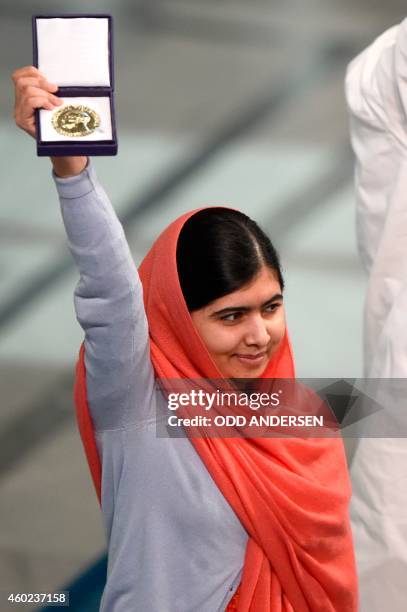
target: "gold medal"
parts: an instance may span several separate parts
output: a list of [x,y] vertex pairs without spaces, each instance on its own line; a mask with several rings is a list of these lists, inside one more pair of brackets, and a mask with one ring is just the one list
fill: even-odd
[[52,117],[52,124],[55,130],[60,134],[66,136],[80,137],[87,136],[93,133],[100,124],[100,117],[95,111],[88,107],[83,105],[69,105],[57,110]]

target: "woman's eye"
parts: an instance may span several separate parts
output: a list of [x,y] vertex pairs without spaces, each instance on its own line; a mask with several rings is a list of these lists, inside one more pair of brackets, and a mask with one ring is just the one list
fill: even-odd
[[223,321],[232,322],[237,320],[241,317],[241,313],[237,312],[235,313],[231,313],[227,315],[222,316],[221,319]]
[[278,302],[270,304],[264,309],[265,311],[266,312],[273,312],[277,310],[281,305],[281,303],[276,303]]

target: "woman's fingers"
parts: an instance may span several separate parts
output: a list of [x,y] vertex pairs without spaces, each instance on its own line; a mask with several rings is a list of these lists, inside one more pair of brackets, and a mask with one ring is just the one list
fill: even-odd
[[28,104],[31,98],[41,96],[47,100],[55,105],[59,105],[62,99],[58,97],[47,91],[42,88],[30,85],[26,85],[26,86],[22,88],[20,94],[18,98],[18,104],[24,105]]
[[45,79],[46,78],[44,74],[37,69],[36,67],[32,66],[24,66],[26,67],[19,68],[15,70],[12,74],[12,78],[15,82],[22,77],[28,76],[35,77],[40,77]]
[[21,106],[19,110],[19,114],[21,121],[30,117],[34,114],[35,109],[42,108],[49,110],[55,109],[56,105],[50,99],[43,95],[36,95],[34,94],[27,98],[26,104]]
[[16,90],[20,91],[24,91],[27,87],[31,86],[38,87],[47,91],[51,92],[55,92],[59,89],[57,85],[49,82],[43,77],[23,76],[15,81]]
[[[35,109],[42,108],[48,110],[53,110],[62,103],[62,100],[58,99],[58,104],[54,103],[53,98],[56,97],[49,95],[44,95],[39,89],[33,88],[31,95],[24,100],[21,104],[17,105],[15,111],[15,119],[17,126],[24,130],[32,136],[35,137]],[[34,91],[41,92],[36,95]]]
[[15,84],[16,90],[19,90],[28,84],[36,86],[49,91],[55,91],[59,88],[57,85],[48,81],[45,75],[36,68],[32,66],[28,66],[15,70],[12,75],[12,79]]
[[15,86],[15,108],[14,115],[17,126],[29,133],[31,136],[35,136],[35,109],[41,108],[52,110],[62,104],[62,100],[57,96],[52,94],[58,90],[57,85],[48,82],[43,74],[36,68],[32,66],[28,66],[15,70],[12,75]]

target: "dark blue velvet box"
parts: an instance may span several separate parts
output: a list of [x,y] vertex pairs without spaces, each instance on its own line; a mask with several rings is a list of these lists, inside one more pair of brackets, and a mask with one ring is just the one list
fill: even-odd
[[[104,104],[107,109],[102,118],[102,125],[107,126],[105,139],[103,129],[99,135],[94,135],[67,138],[56,134],[54,140],[52,129],[48,128],[49,119],[51,111],[36,110],[37,155],[41,156],[116,155],[118,148],[114,107],[114,77],[113,54],[113,20],[111,15],[103,14],[55,14],[51,15],[34,15],[32,19],[33,41],[33,64],[46,75],[51,82],[55,82],[60,87],[55,94],[64,99],[68,105],[69,98],[95,98],[95,103]],[[79,25],[85,24],[88,19],[107,19],[107,46],[106,55],[101,61],[100,71],[108,75],[107,81],[102,84],[92,84],[93,73],[91,63],[88,72],[89,83],[85,85],[73,81],[68,84],[60,84],[58,74],[64,75],[63,53],[69,62],[70,56],[74,56],[81,47],[92,52],[92,42],[87,39],[80,40],[81,35]],[[62,61],[60,66],[51,62],[52,69],[54,74],[49,79],[49,74],[41,64],[39,46],[45,44],[39,40],[41,25],[53,29],[52,19],[56,19],[55,26],[62,23],[61,19],[73,20],[68,25],[75,30],[75,20],[78,19],[78,36],[70,38],[68,34],[65,38],[65,45],[62,51],[57,47],[57,40],[52,43],[56,46],[56,56],[61,53]],[[96,28],[92,26],[95,22],[89,20],[89,30],[92,37],[93,28],[97,36]],[[86,53],[83,58],[86,72]],[[39,20],[49,20],[41,24]],[[72,49],[68,48],[72,40]],[[48,48],[48,60],[50,54]]]

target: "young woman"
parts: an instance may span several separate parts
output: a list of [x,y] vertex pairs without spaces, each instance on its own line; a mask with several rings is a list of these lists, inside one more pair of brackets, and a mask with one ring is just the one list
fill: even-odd
[[[156,390],[155,379],[294,378],[294,365],[286,329],[283,301],[283,281],[277,255],[268,238],[252,220],[237,211],[220,208],[195,210],[174,221],[159,237],[136,272],[121,225],[88,160],[84,158],[53,158],[54,174],[70,248],[81,275],[75,294],[76,315],[86,334],[77,368],[76,401],[79,425],[103,513],[108,541],[108,575],[100,610],[107,612],[214,612],[226,610],[265,612],[353,612],[357,609],[354,559],[348,516],[350,490],[342,443],[336,439],[219,438],[157,437],[156,420],[166,404],[166,395]],[[17,125],[34,135],[34,108],[54,109],[60,104],[55,89],[33,66],[15,71]]]

